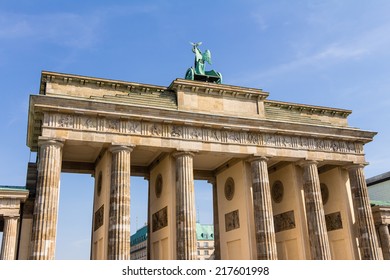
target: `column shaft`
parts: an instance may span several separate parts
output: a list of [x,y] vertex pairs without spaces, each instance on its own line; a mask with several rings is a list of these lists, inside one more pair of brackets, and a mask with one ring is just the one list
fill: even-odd
[[38,176],[35,201],[34,208],[31,244],[30,259],[37,260],[53,260],[55,256],[56,235],[58,210],[59,192],[59,186],[62,158],[62,151],[63,143],[55,140],[49,140],[40,143],[40,150],[38,168]]
[[213,213],[214,233],[214,259],[216,260],[220,260],[221,258],[220,245],[219,223],[219,219],[218,200],[218,196],[216,180],[215,178],[211,183],[212,183],[213,193]]
[[383,255],[383,259],[388,260],[390,260],[390,242],[389,225],[385,224],[381,224],[379,227],[379,233],[381,244]]
[[177,260],[192,260],[196,259],[196,218],[193,175],[193,154],[188,152],[180,152],[173,154],[176,158],[176,223],[177,229],[176,234],[177,246],[176,250],[177,252]]
[[270,188],[267,163],[267,158],[263,157],[257,157],[250,160],[252,181],[253,197],[254,213],[256,236],[257,258],[259,260],[277,260],[277,253],[273,215]]
[[133,148],[125,146],[112,146],[110,150],[112,153],[111,177],[110,194],[109,224],[108,237],[108,260],[130,260],[130,154]]
[[311,257],[315,260],[327,260],[331,259],[330,247],[327,232],[324,212],[321,194],[319,177],[318,174],[317,163],[313,161],[307,161],[302,164],[303,170],[303,175],[304,191],[307,221],[310,245]]
[[16,254],[16,249],[17,231],[18,217],[4,217],[4,224],[3,237],[1,250],[0,259],[3,260],[15,260]]
[[366,260],[376,259],[380,259],[378,248],[378,242],[373,220],[372,212],[369,200],[366,182],[363,170],[363,166],[355,165],[348,168],[351,190],[356,217],[356,221],[358,228],[358,234],[359,244],[361,259]]

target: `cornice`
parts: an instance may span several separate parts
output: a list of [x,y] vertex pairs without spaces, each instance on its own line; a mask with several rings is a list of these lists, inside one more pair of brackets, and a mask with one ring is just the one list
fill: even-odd
[[142,92],[155,91],[162,91],[167,90],[167,87],[160,86],[154,85],[131,82],[127,82],[125,81],[108,79],[77,75],[46,71],[42,71],[41,76],[40,86],[40,90],[39,94],[44,95],[45,93],[46,82],[55,82],[68,84],[89,85],[94,85],[103,88],[118,89],[133,91],[137,90]]

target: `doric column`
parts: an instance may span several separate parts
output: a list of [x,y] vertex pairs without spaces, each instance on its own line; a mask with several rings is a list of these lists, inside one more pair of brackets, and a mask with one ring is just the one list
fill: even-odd
[[379,233],[381,244],[383,255],[383,259],[388,260],[390,260],[390,242],[389,225],[385,224],[381,224],[380,226],[379,224]]
[[17,227],[19,217],[9,217],[5,216],[4,219],[4,224],[3,237],[1,251],[0,259],[3,260],[15,260],[16,252]]
[[214,259],[216,260],[220,260],[221,258],[220,245],[219,224],[219,217],[218,202],[217,185],[215,177],[214,179],[208,182],[212,184],[213,198],[213,213],[214,233]]
[[331,259],[330,247],[328,237],[323,206],[321,194],[319,177],[318,175],[317,162],[313,161],[302,161],[301,165],[303,169],[303,179],[306,213],[309,237],[311,256],[313,260],[327,260]]
[[114,145],[110,148],[112,155],[111,174],[110,197],[108,240],[108,260],[130,260],[130,169],[130,155],[134,147]]
[[177,152],[172,155],[176,158],[176,234],[177,246],[176,250],[178,260],[192,260],[196,259],[196,221],[195,198],[194,193],[193,170],[193,158],[194,154],[190,152]]
[[151,202],[150,194],[151,196],[151,188],[150,179],[149,177],[144,179],[148,180],[148,193],[147,218],[147,256],[147,260],[151,260],[151,231],[152,233],[151,226],[151,213],[150,209],[151,205],[150,200]]
[[370,205],[366,183],[363,169],[363,165],[353,165],[348,167],[351,190],[356,217],[356,221],[358,228],[358,234],[359,244],[361,259],[366,260],[375,260],[380,259],[378,248],[378,243],[373,220],[372,211]]
[[39,143],[40,149],[38,167],[38,176],[34,208],[31,244],[30,259],[37,260],[53,260],[55,256],[56,235],[58,210],[59,192],[59,187],[62,158],[62,151],[63,143],[55,140],[47,140]]
[[255,157],[251,159],[250,158],[252,183],[253,197],[254,213],[256,236],[257,258],[259,260],[277,260],[277,252],[273,216],[272,205],[268,172],[267,161],[267,157]]

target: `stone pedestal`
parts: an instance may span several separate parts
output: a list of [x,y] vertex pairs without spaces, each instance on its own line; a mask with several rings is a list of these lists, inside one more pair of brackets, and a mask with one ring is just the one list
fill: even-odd
[[47,140],[39,143],[40,149],[38,167],[38,176],[35,201],[33,218],[33,222],[31,244],[30,259],[37,260],[53,260],[55,256],[56,235],[58,210],[59,192],[59,186],[62,158],[62,151],[63,143],[55,140]]
[[108,241],[108,260],[130,260],[130,169],[130,155],[133,148],[126,146],[112,146],[110,150],[112,154],[111,176],[110,195],[110,199]]
[[270,188],[267,163],[267,158],[263,157],[255,157],[250,160],[251,167],[254,213],[256,236],[257,260],[277,260],[277,252],[275,234],[273,216]]
[[383,255],[383,259],[388,260],[390,260],[390,242],[389,225],[385,224],[381,224],[379,227],[379,233],[380,239]]
[[351,190],[356,217],[355,217],[358,229],[359,248],[360,250],[361,259],[366,260],[375,260],[380,259],[378,248],[378,243],[374,225],[372,213],[369,200],[366,182],[362,165],[353,165],[348,168]]
[[196,215],[194,191],[193,172],[193,153],[189,152],[177,152],[172,155],[176,158],[176,227],[177,225],[176,237],[177,243],[176,252],[178,260],[196,260]]
[[303,169],[303,180],[305,201],[308,230],[310,244],[311,258],[314,260],[330,260],[331,256],[329,243],[322,200],[317,166],[317,162],[313,161],[303,161],[301,165]]
[[219,223],[218,199],[217,185],[215,178],[214,180],[208,182],[212,184],[213,198],[213,214],[214,234],[214,259],[216,260],[220,260],[221,258],[220,244]]
[[1,249],[0,260],[15,260],[16,254],[16,245],[17,233],[18,217],[4,217],[4,225],[3,236],[2,245]]

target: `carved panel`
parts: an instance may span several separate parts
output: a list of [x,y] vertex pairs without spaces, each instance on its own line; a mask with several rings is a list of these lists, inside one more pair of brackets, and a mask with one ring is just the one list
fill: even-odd
[[341,229],[343,228],[341,216],[341,213],[339,212],[334,212],[336,213],[332,213],[325,215],[325,216],[327,231],[331,231]]
[[141,122],[137,121],[130,121],[128,122],[127,123],[127,128],[130,134],[141,134]]
[[276,234],[278,232],[279,232],[292,229],[296,227],[295,221],[294,212],[292,209],[291,211],[285,212],[274,216],[274,224]]
[[69,128],[73,127],[73,116],[71,115],[60,115],[60,117],[58,119],[58,126],[60,127]]
[[239,210],[235,210],[226,214],[225,215],[225,231],[227,232],[236,229],[240,228],[239,214]]
[[94,219],[94,231],[95,231],[101,227],[103,225],[104,221],[104,205],[103,205],[95,212]]
[[162,209],[158,211],[152,215],[152,231],[154,232],[159,230],[167,226],[168,225],[168,221],[167,206]]

